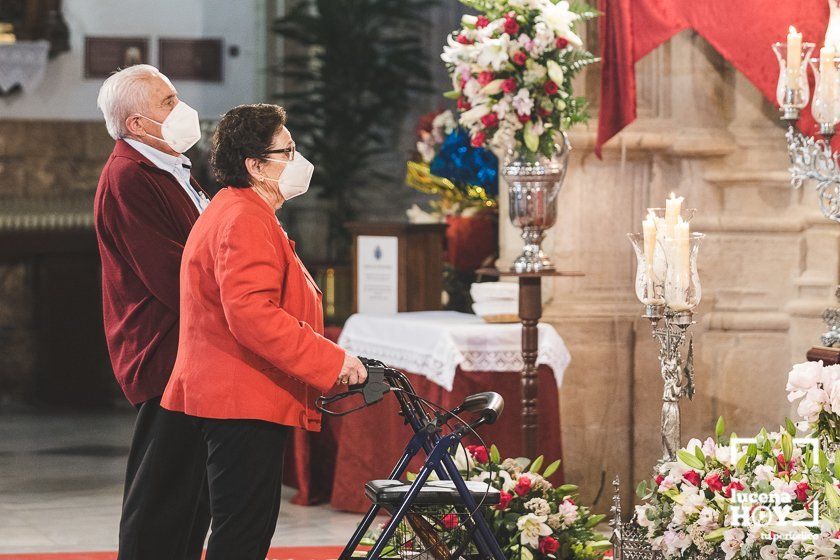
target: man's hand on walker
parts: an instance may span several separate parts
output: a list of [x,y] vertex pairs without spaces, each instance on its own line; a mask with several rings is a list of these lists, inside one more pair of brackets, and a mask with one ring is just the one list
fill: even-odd
[[349,354],[345,354],[343,365],[338,377],[337,384],[352,385],[364,383],[367,378],[367,371],[358,358]]

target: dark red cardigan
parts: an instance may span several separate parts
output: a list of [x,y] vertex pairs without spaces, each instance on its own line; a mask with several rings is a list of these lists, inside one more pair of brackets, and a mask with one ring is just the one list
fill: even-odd
[[[162,395],[175,362],[178,344],[179,318],[179,272],[182,253],[190,230],[198,217],[198,210],[172,174],[157,167],[122,139],[118,140],[100,176],[94,203],[95,226],[102,264],[102,280],[104,327],[114,373],[128,400],[136,404]],[[200,189],[193,179],[193,187]]]

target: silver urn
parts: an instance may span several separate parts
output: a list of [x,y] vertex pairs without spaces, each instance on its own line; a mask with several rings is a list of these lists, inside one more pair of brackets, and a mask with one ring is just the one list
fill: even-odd
[[521,228],[524,245],[523,251],[514,261],[512,270],[519,273],[554,270],[554,265],[541,248],[541,243],[545,236],[545,231],[555,225],[557,214],[557,197],[565,178],[571,146],[566,135],[561,132],[556,135],[558,142],[551,157],[530,154],[527,158],[515,148],[509,148],[502,167],[502,176],[509,185],[509,217],[514,226]]

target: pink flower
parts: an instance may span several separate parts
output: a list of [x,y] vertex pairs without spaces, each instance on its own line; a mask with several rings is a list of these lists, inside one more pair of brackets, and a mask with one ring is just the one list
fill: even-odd
[[463,96],[458,98],[457,103],[457,108],[462,111],[466,111],[470,109],[471,108],[471,104],[467,101],[466,97]]
[[503,81],[501,85],[502,91],[506,93],[511,93],[516,90],[517,86],[516,78],[508,78]]
[[557,84],[553,81],[552,80],[548,80],[544,85],[544,90],[548,95],[552,95],[557,93],[558,89],[559,89]]
[[522,51],[518,51],[513,55],[512,59],[514,63],[519,66],[522,66],[526,64],[529,55]]
[[[497,114],[491,112],[481,118],[481,122],[486,128],[490,128],[498,125],[499,120]],[[485,451],[485,458],[486,456],[486,449]],[[487,462],[486,461],[479,461],[481,462]]]
[[479,131],[472,137],[471,144],[474,147],[482,147],[485,142],[486,136],[485,132]]
[[481,86],[485,86],[493,80],[493,73],[489,71],[482,71],[477,77],[478,82]]
[[525,475],[521,475],[514,489],[514,492],[521,497],[528,493],[531,489],[532,483],[531,479]]
[[473,41],[464,35],[459,34],[456,39],[457,42],[461,44],[468,45],[473,44]]
[[489,23],[489,19],[485,16],[480,14],[477,18],[476,25],[477,28],[482,28],[486,27]]

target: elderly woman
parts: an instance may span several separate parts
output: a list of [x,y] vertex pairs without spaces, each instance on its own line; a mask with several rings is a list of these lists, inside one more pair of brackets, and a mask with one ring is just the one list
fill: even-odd
[[[207,447],[206,472],[210,490],[212,524],[206,560],[265,559],[279,512],[283,454],[293,426],[318,432],[321,416],[314,406],[315,398],[338,383],[353,384],[365,381],[367,373],[360,361],[323,337],[321,293],[295,252],[294,246],[274,214],[288,200],[306,192],[314,167],[297,151],[286,124],[285,110],[272,104],[237,106],[222,117],[213,139],[211,161],[217,177],[227,186],[217,194],[196,223],[187,240],[181,266],[181,308],[180,341],[175,365],[161,403],[165,409],[191,417],[197,428],[194,445]],[[184,481],[198,498],[204,465],[197,465],[194,480]]]

